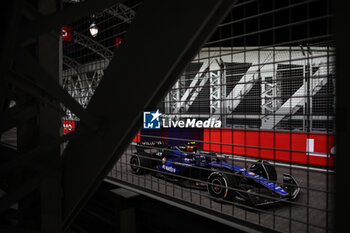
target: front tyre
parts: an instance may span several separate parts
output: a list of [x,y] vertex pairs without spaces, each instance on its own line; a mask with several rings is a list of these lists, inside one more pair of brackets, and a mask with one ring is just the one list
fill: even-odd
[[210,195],[216,198],[220,198],[228,200],[232,200],[235,196],[235,191],[231,189],[234,185],[233,184],[233,180],[228,178],[228,176],[220,172],[213,172],[209,175],[208,180],[208,184],[207,188]]

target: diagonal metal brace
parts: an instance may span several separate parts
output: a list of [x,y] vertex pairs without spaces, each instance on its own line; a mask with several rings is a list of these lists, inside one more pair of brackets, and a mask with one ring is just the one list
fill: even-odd
[[[230,9],[235,1],[229,0],[180,0],[174,1],[146,0],[139,9],[134,20],[131,24],[123,45],[116,53],[105,73],[103,78],[88,106],[87,110],[105,121],[99,135],[86,132],[85,136],[80,137],[69,143],[63,155],[63,207],[64,221],[63,230],[67,229],[76,215],[96,189],[121,155],[128,144],[141,126],[141,118],[143,110],[152,110],[174,83],[178,76],[198,51],[205,41],[209,38],[216,27]],[[86,131],[78,126],[77,131]]]
[[35,83],[38,87],[44,90],[54,98],[57,99],[79,117],[84,125],[88,127],[94,131],[98,131],[99,123],[97,118],[93,116],[80,105],[73,97],[69,95],[67,91],[62,88],[44,69],[36,62],[34,58],[23,49],[22,49],[17,56],[17,63],[18,67],[23,73],[30,74],[36,82]]

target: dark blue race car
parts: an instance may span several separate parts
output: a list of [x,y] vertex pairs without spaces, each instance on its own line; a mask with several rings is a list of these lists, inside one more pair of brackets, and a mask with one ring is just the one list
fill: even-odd
[[274,166],[264,160],[260,160],[254,163],[247,169],[237,165],[231,160],[225,159],[212,152],[198,151],[195,143],[188,143],[187,145],[169,146],[160,141],[153,141],[151,142],[144,142],[136,144],[136,153],[133,154],[130,160],[130,166],[133,173],[138,174],[143,174],[150,172],[158,177],[168,180],[187,187],[207,189],[211,196],[216,200],[223,199],[233,201],[241,201],[256,206],[260,206],[280,202],[284,200],[295,200],[300,192],[300,188],[296,180],[290,174],[283,174],[283,184],[277,184],[277,174]]

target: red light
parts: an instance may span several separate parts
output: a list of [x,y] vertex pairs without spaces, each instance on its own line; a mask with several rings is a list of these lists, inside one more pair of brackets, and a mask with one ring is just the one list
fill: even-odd
[[62,26],[62,40],[66,41],[70,41],[68,42],[72,41],[71,38],[71,26]]
[[68,133],[74,131],[75,129],[75,121],[67,120],[63,120],[63,131],[64,133]]
[[122,42],[122,38],[117,37],[116,40],[116,48],[120,48],[119,47]]

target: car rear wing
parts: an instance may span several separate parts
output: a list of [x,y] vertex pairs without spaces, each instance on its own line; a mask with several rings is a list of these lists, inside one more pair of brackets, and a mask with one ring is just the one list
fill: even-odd
[[164,148],[168,148],[169,146],[163,141],[145,141],[143,142],[138,142],[136,146],[136,148],[138,152],[143,151],[146,149],[159,148],[159,149]]

